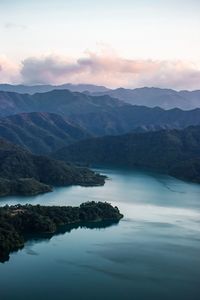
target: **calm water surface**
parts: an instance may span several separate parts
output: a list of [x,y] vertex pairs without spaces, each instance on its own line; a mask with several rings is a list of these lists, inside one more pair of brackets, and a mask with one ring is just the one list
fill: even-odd
[[52,193],[39,196],[26,198],[18,197],[9,197],[1,200],[0,205],[22,203],[50,205],[77,205],[85,201],[95,200],[108,201],[117,206],[125,216],[119,224],[103,228],[89,229],[84,227],[63,232],[50,238],[28,241],[23,249],[11,255],[9,261],[0,265],[0,299],[5,300],[42,299],[65,299],[76,300],[80,299],[95,300],[105,299],[142,300],[167,300],[200,300],[200,185],[186,183],[164,175],[134,171],[115,169],[104,169],[100,170],[110,178],[103,187],[86,188],[78,187],[58,188]]

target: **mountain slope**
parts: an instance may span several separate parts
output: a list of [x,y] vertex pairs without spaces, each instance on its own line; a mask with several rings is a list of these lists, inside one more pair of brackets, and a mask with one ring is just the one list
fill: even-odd
[[109,96],[105,95],[101,96],[97,96],[97,97],[84,94],[85,93],[72,92],[68,90],[56,90],[46,93],[38,93],[31,96],[35,110],[36,111],[46,111],[55,113],[67,116],[78,113],[85,114],[99,112],[103,112],[109,110],[111,110],[116,107],[120,107],[125,105],[124,103],[116,99],[114,99]]
[[65,116],[69,116],[70,114],[79,113],[81,112],[83,114],[87,113],[111,110],[114,107],[119,107],[126,104],[116,99],[113,99],[109,96],[105,95],[96,97],[76,92],[73,93],[68,90],[55,90],[45,93],[37,93],[33,95],[13,93],[11,92],[0,92],[0,116],[3,117],[24,112],[45,112],[56,113]]
[[93,135],[101,136],[106,135],[117,135],[126,133],[137,130],[142,128],[146,131],[153,131],[163,129],[181,129],[187,127],[191,125],[200,125],[200,109],[197,109],[189,111],[184,111],[179,109],[165,110],[157,107],[151,108],[140,106],[124,105],[126,106],[114,107],[105,111],[93,112],[86,114],[77,113],[69,116],[68,119],[72,121],[84,129],[88,132]]
[[199,182],[200,182],[200,126],[195,127],[190,127],[183,130],[168,130],[153,132],[129,134],[120,136],[108,136],[100,138],[86,140],[61,149],[54,153],[52,157],[67,161],[96,164],[109,164],[122,166],[147,168],[162,171],[177,177]]
[[32,100],[31,96],[30,96],[26,94],[21,94],[10,92],[4,92],[0,91],[0,117],[16,114],[23,112],[29,112],[34,111],[33,108]]
[[7,117],[0,120],[0,137],[10,141],[11,142],[19,145],[29,150],[34,153],[39,154],[43,154],[54,151],[62,147],[79,140],[90,137],[90,135],[86,132],[80,128],[70,123],[66,120],[62,116],[51,113],[41,113],[38,112],[34,113],[23,113]]
[[51,190],[50,185],[56,186],[73,185],[81,185],[85,186],[92,185],[100,185],[104,183],[104,177],[99,175],[88,169],[75,167],[53,159],[43,156],[36,156],[22,148],[6,141],[0,138],[0,195],[15,194],[35,194]]

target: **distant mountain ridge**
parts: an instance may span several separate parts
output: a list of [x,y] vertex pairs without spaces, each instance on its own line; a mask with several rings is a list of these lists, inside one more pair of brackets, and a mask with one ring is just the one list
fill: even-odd
[[200,90],[192,91],[176,91],[171,89],[151,88],[145,87],[143,88],[130,89],[120,88],[116,89],[107,91],[99,92],[90,92],[90,94],[95,95],[109,95],[112,97],[133,105],[141,105],[149,107],[160,107],[164,109],[168,109],[179,108],[185,110],[189,110],[194,109],[200,107]]
[[182,130],[166,130],[154,132],[140,133],[135,133],[118,136],[108,136],[82,141],[61,149],[51,155],[53,157],[65,161],[69,161],[90,164],[105,164],[117,166],[122,166],[146,168],[153,170],[160,171],[182,179],[186,179],[192,181],[200,183],[200,126],[193,126]]
[[22,85],[0,84],[0,91],[13,92],[24,94],[26,93],[31,95],[37,93],[42,93],[49,92],[56,89],[59,90],[69,90],[73,92],[79,92],[94,96],[109,95],[114,98],[118,99],[130,104],[151,107],[155,107],[157,106],[166,109],[179,108],[185,110],[189,110],[200,107],[200,90],[190,91],[185,90],[179,91],[169,89],[150,87],[137,88],[133,89],[127,88],[122,88],[110,89],[106,87],[102,86],[98,86],[90,84],[72,84],[68,83],[61,85],[34,85],[32,86]]
[[65,90],[67,89],[73,92],[86,92],[84,91],[93,92],[105,92],[109,90],[109,89],[103,86],[99,86],[90,84],[76,84],[65,83],[67,84],[57,85],[25,85],[19,84],[21,85],[4,84],[0,84],[0,91],[13,92],[25,94],[26,93],[31,95],[31,94],[48,92],[56,89],[59,90]]

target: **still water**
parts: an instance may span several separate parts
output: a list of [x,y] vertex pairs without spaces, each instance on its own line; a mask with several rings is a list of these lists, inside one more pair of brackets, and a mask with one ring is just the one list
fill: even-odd
[[22,203],[49,205],[77,205],[85,201],[107,201],[118,206],[125,217],[116,225],[100,228],[89,228],[83,227],[64,231],[49,238],[37,239],[28,241],[23,249],[10,255],[10,260],[0,265],[0,299],[5,300],[36,300],[66,299],[75,300],[81,299],[94,300],[110,299],[121,300],[150,300],[195,300],[200,299],[200,185],[183,182],[167,176],[159,174],[117,169],[101,169],[100,171],[109,177],[104,187],[95,187],[91,188],[77,187],[58,188],[52,193],[29,198],[15,197],[8,197],[1,200],[0,205]]

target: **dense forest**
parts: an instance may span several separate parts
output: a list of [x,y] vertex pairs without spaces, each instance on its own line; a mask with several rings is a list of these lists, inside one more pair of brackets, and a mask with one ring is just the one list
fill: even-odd
[[43,156],[34,155],[30,152],[16,145],[10,143],[4,140],[0,139],[0,196],[11,195],[33,195],[50,191],[52,190],[52,186],[62,186],[73,185],[90,186],[103,185],[105,182],[105,176],[102,176],[86,168],[76,167],[72,165]]
[[96,202],[92,201],[81,204],[80,207],[69,207],[51,206],[53,207],[36,205],[37,206],[27,205],[6,206],[0,208],[0,260],[3,261],[8,260],[10,252],[17,250],[23,247],[25,242],[25,235],[35,233],[39,235],[43,233],[53,233],[57,231],[60,226],[71,224],[78,224],[86,222],[99,222],[108,220],[109,221],[118,222],[123,216],[116,207],[111,206],[111,204],[104,202]]
[[184,179],[200,183],[200,126],[192,126],[182,130],[163,130],[155,132],[137,133],[131,133],[126,135],[116,136],[108,136],[100,138],[95,138],[79,142],[59,150],[53,154],[53,157],[61,160],[91,164],[99,164],[134,167],[146,168],[166,173],[181,179]]
[[91,137],[86,131],[79,127],[68,121],[63,117],[57,114],[52,113],[38,112],[31,113],[23,113],[15,115],[8,116],[4,118],[0,119],[0,137],[9,141],[15,144],[19,145],[35,154],[46,154],[50,152],[55,151],[62,147],[83,139]]

